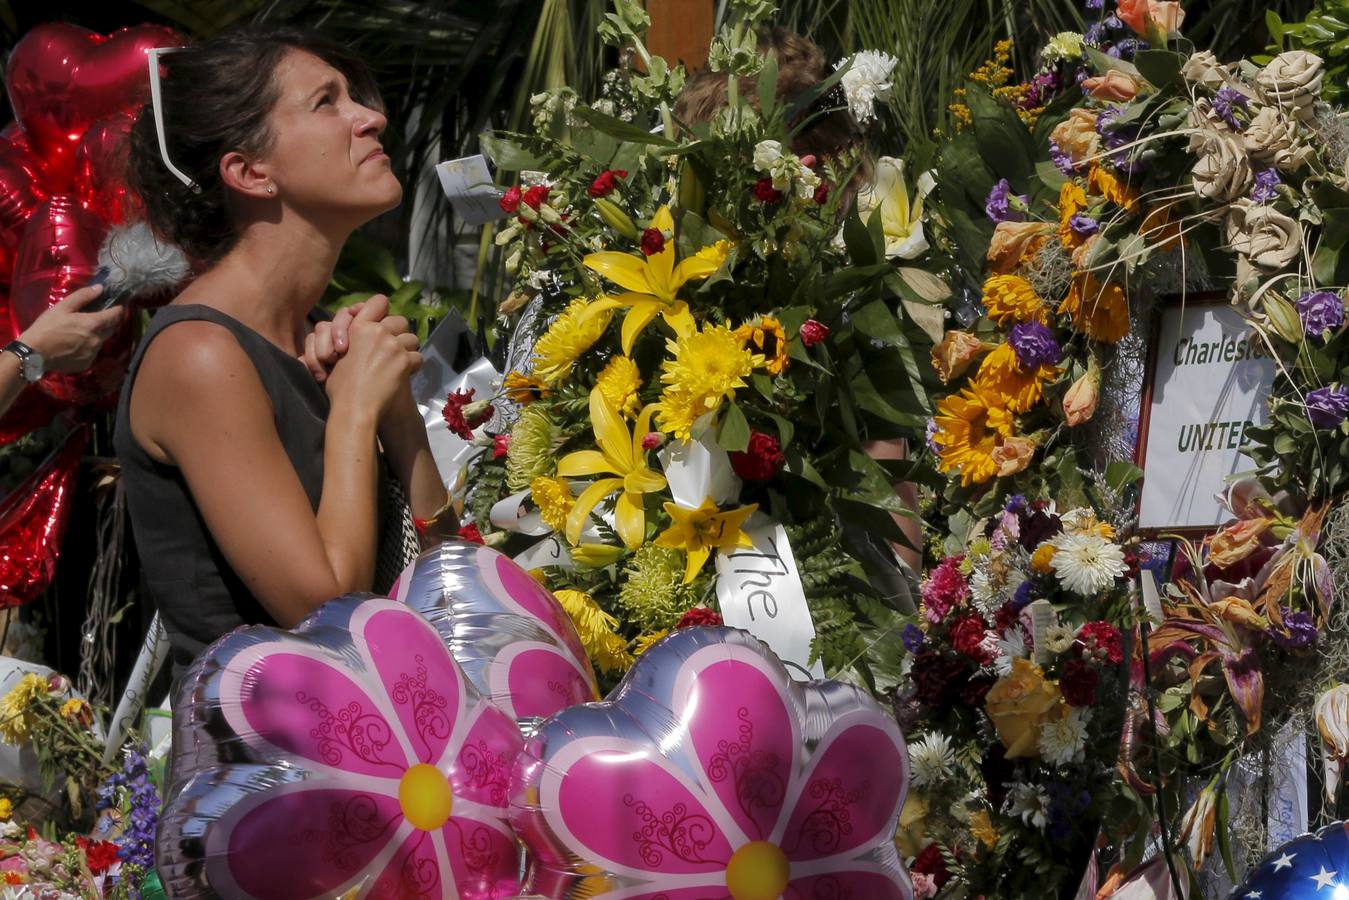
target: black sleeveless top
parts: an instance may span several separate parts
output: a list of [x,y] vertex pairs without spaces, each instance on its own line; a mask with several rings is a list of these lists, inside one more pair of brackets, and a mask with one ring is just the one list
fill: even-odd
[[175,682],[197,654],[215,640],[242,624],[273,624],[273,620],[228,564],[206,525],[178,467],[154,461],[133,437],[128,416],[132,387],[145,352],[157,335],[177,322],[201,320],[213,322],[229,330],[252,361],[271,403],[276,430],[315,512],[322,495],[325,431],[330,401],[304,364],[238,320],[208,306],[188,304],[163,307],[155,313],[132,359],[119,403],[114,440],[145,585],[168,634]]

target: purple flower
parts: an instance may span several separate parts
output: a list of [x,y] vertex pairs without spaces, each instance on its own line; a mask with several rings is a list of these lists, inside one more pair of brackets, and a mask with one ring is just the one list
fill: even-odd
[[[1089,26],[1083,36],[1086,44],[1093,47],[1099,46],[1105,35],[1106,28],[1103,23],[1097,22]],[[1079,81],[1087,77],[1085,70],[1079,70]]]
[[1138,51],[1148,49],[1149,45],[1146,41],[1133,37],[1127,37],[1106,51],[1107,55],[1126,60],[1131,60]]
[[1103,7],[1103,0],[1085,0],[1085,9],[1090,11],[1095,10],[1101,10]]
[[1240,125],[1235,114],[1236,109],[1247,110],[1248,100],[1246,96],[1231,86],[1224,86],[1217,91],[1212,103],[1212,111],[1233,129],[1240,130]]
[[1004,506],[1004,512],[1019,514],[1027,508],[1027,502],[1024,495],[1016,494],[1008,498]]
[[1092,217],[1081,214],[1075,214],[1070,217],[1070,227],[1072,231],[1080,237],[1088,237],[1099,232],[1099,223]]
[[901,633],[901,639],[904,647],[911,653],[917,653],[924,641],[924,632],[914,624],[908,624],[903,629]]
[[1029,198],[1025,195],[1019,195],[1012,193],[1008,180],[1004,178],[999,180],[990,192],[986,201],[985,212],[994,223],[1023,221]]
[[1274,199],[1277,195],[1277,189],[1282,182],[1275,168],[1265,168],[1256,172],[1254,179],[1254,187],[1251,193],[1251,199],[1258,203],[1264,203]]
[[1012,603],[1012,609],[1018,613],[1031,603],[1033,599],[1032,594],[1033,587],[1031,581],[1027,580],[1021,583],[1014,592]]
[[934,438],[938,430],[937,424],[933,418],[928,418],[925,428],[925,442],[929,450],[935,454],[940,453],[940,446],[935,442]]
[[1291,612],[1288,607],[1281,607],[1282,618],[1286,634],[1272,627],[1268,633],[1277,645],[1285,649],[1297,649],[1308,646],[1316,640],[1318,633],[1310,612],[1306,611]]
[[1050,329],[1042,323],[1033,320],[1015,325],[1011,328],[1008,341],[1017,357],[1018,364],[1024,369],[1030,370],[1042,365],[1056,365],[1062,358],[1062,350]]
[[[121,837],[117,839],[118,855],[125,866],[139,868],[143,873],[154,866],[154,847],[160,804],[159,794],[149,776],[144,746],[127,748],[122,771],[114,774],[99,787],[99,811],[113,807],[129,806],[128,825]],[[136,900],[140,897],[138,886],[133,884],[129,896]]]
[[1309,420],[1318,428],[1329,429],[1337,428],[1349,415],[1349,390],[1342,386],[1336,385],[1316,389],[1307,393],[1306,407]]
[[1328,291],[1306,292],[1295,301],[1296,308],[1301,319],[1305,332],[1311,337],[1323,339],[1326,332],[1334,332],[1343,325],[1345,318],[1344,302],[1338,294]]
[[1069,176],[1074,175],[1076,171],[1076,166],[1070,156],[1061,150],[1057,143],[1051,139],[1049,145],[1049,151],[1051,160],[1057,169],[1062,173]]

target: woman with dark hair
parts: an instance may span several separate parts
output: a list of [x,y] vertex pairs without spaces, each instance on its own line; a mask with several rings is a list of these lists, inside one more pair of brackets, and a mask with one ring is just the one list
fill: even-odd
[[398,204],[403,191],[379,142],[386,124],[376,87],[361,62],[343,47],[299,31],[247,29],[160,55],[159,89],[131,131],[130,181],[155,232],[183,247],[198,274],[173,302],[156,313],[133,358],[118,413],[116,443],[145,582],[169,635],[176,677],[203,647],[242,623],[275,623],[289,628],[334,595],[383,587],[376,579],[377,545],[387,538],[396,551],[407,544],[401,519],[378,535],[382,468],[390,468],[415,517],[434,518],[447,501],[408,382],[422,360],[404,319],[387,316],[387,299],[378,296],[329,324],[314,312],[345,241],[355,228]]

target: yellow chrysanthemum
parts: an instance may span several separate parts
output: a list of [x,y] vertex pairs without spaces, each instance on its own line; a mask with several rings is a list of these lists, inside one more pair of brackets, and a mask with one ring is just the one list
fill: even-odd
[[764,358],[751,352],[736,334],[723,325],[705,324],[701,331],[667,342],[667,348],[674,358],[665,361],[661,378],[665,387],[657,407],[657,414],[662,430],[684,440],[690,440],[693,424],[700,416],[717,410],[724,400],[733,400],[736,390],[745,386],[744,380],[756,367],[764,365]]
[[736,329],[735,333],[746,345],[750,352],[764,356],[767,373],[775,376],[783,372],[788,365],[787,342],[785,332],[779,320],[773,317],[763,317],[757,321],[744,323]]
[[503,388],[509,400],[522,405],[527,405],[535,400],[548,397],[551,393],[547,386],[542,380],[513,370],[505,378],[503,382]]
[[584,647],[594,664],[605,672],[623,672],[632,665],[633,658],[627,651],[625,641],[614,631],[619,621],[601,608],[590,595],[581,591],[565,589],[553,592],[556,598],[572,620]]
[[34,701],[47,696],[50,692],[47,679],[34,673],[27,673],[0,701],[0,739],[9,744],[22,744],[29,738],[33,723],[33,715],[28,709]]
[[668,630],[661,630],[656,632],[647,634],[639,635],[634,642],[633,656],[638,657],[644,654],[652,646],[668,635]]
[[70,698],[64,702],[60,709],[60,714],[63,718],[73,721],[78,720],[83,712],[88,708],[88,704],[84,700],[77,698]]
[[997,397],[1011,413],[1024,413],[1039,403],[1043,393],[1043,386],[1058,374],[1058,368],[1051,365],[1041,365],[1031,370],[1022,368],[1011,345],[1004,342],[985,357],[978,371],[974,384],[975,388]]
[[1059,307],[1058,312],[1071,316],[1074,328],[1093,339],[1114,344],[1128,334],[1130,325],[1127,301],[1120,285],[1114,282],[1101,283],[1089,273],[1079,273],[1073,277],[1068,294]]
[[1060,220],[1058,230],[1060,241],[1065,248],[1072,248],[1081,243],[1083,239],[1071,228],[1071,218],[1087,207],[1087,197],[1085,192],[1075,181],[1070,179],[1061,187],[1058,205]]
[[596,385],[609,402],[619,414],[627,418],[634,416],[640,407],[638,393],[642,385],[641,373],[637,366],[628,356],[616,355],[606,364],[597,377]]
[[543,521],[555,532],[564,532],[567,518],[574,504],[574,498],[565,479],[554,477],[536,477],[530,484],[531,497],[538,508]]
[[0,821],[7,821],[12,817],[13,809],[12,801],[8,798],[0,798]]
[[1088,186],[1091,191],[1104,197],[1110,202],[1132,212],[1138,201],[1138,192],[1120,181],[1118,177],[1098,164],[1092,163],[1088,175]]
[[1032,570],[1039,574],[1049,574],[1053,572],[1052,561],[1057,549],[1051,544],[1046,542],[1040,545],[1034,552],[1031,558],[1030,563]]
[[570,374],[576,361],[603,335],[612,317],[612,310],[590,311],[592,301],[579,298],[573,300],[568,306],[551,324],[535,346],[534,372],[547,386]]
[[993,454],[1004,438],[1011,437],[1013,430],[1013,416],[993,396],[973,388],[966,388],[959,393],[944,398],[938,405],[935,418],[937,429],[933,439],[940,449],[939,469],[944,473],[959,471],[963,486],[984,482],[998,474],[999,465]]
[[992,823],[990,815],[987,810],[981,809],[970,815],[969,821],[970,833],[987,848],[991,848],[997,844],[998,834]]
[[1029,282],[1020,276],[1007,274],[990,276],[985,282],[983,288],[983,303],[989,317],[1004,327],[1010,322],[1044,321],[1046,317],[1044,303]]

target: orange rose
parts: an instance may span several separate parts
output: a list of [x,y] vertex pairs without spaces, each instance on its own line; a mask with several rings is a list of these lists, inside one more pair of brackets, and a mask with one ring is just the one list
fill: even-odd
[[1183,23],[1185,16],[1185,11],[1177,0],[1149,0],[1149,19],[1157,31],[1169,38],[1177,35]]
[[1137,34],[1146,38],[1154,44],[1160,44],[1167,38],[1175,36],[1183,23],[1185,15],[1184,11],[1176,0],[1119,0],[1116,11],[1117,16]]
[[1100,233],[1091,235],[1079,246],[1073,250],[1071,257],[1074,267],[1079,270],[1085,270],[1090,268],[1091,255],[1094,249],[1101,239]]
[[998,465],[997,477],[1006,477],[1021,472],[1027,468],[1034,456],[1037,445],[1032,438],[1020,436],[1005,438],[1002,444],[993,449],[990,455],[992,460]]
[[1013,658],[1011,671],[997,681],[986,696],[985,709],[1006,749],[1005,758],[1034,757],[1039,755],[1038,743],[1042,726],[1052,713],[1062,702],[1058,687],[1044,678],[1042,670],[1027,658]]
[[1069,389],[1062,402],[1067,423],[1071,428],[1091,420],[1098,402],[1100,375],[1093,359],[1088,369]]
[[1220,530],[1211,539],[1209,551],[1209,562],[1220,568],[1227,568],[1244,559],[1262,546],[1261,538],[1269,529],[1273,521],[1265,517],[1240,520]]
[[1082,86],[1094,99],[1109,101],[1128,101],[1135,97],[1140,87],[1138,81],[1128,74],[1112,68],[1105,75],[1088,78],[1082,82]]
[[1051,133],[1051,139],[1061,152],[1065,153],[1076,164],[1096,155],[1099,149],[1100,137],[1096,130],[1097,116],[1084,108],[1073,108],[1067,118],[1058,124]]
[[963,374],[970,366],[986,349],[982,341],[968,333],[949,329],[943,339],[931,352],[932,363],[943,383],[947,383]]
[[1149,11],[1149,0],[1118,0],[1116,11],[1117,17],[1127,25],[1137,34],[1142,35],[1146,34]]
[[1000,222],[996,227],[986,255],[990,270],[997,274],[1007,274],[1016,268],[1020,261],[1038,245],[1039,240],[1052,232],[1053,227],[1046,223],[1029,221],[1023,222]]

